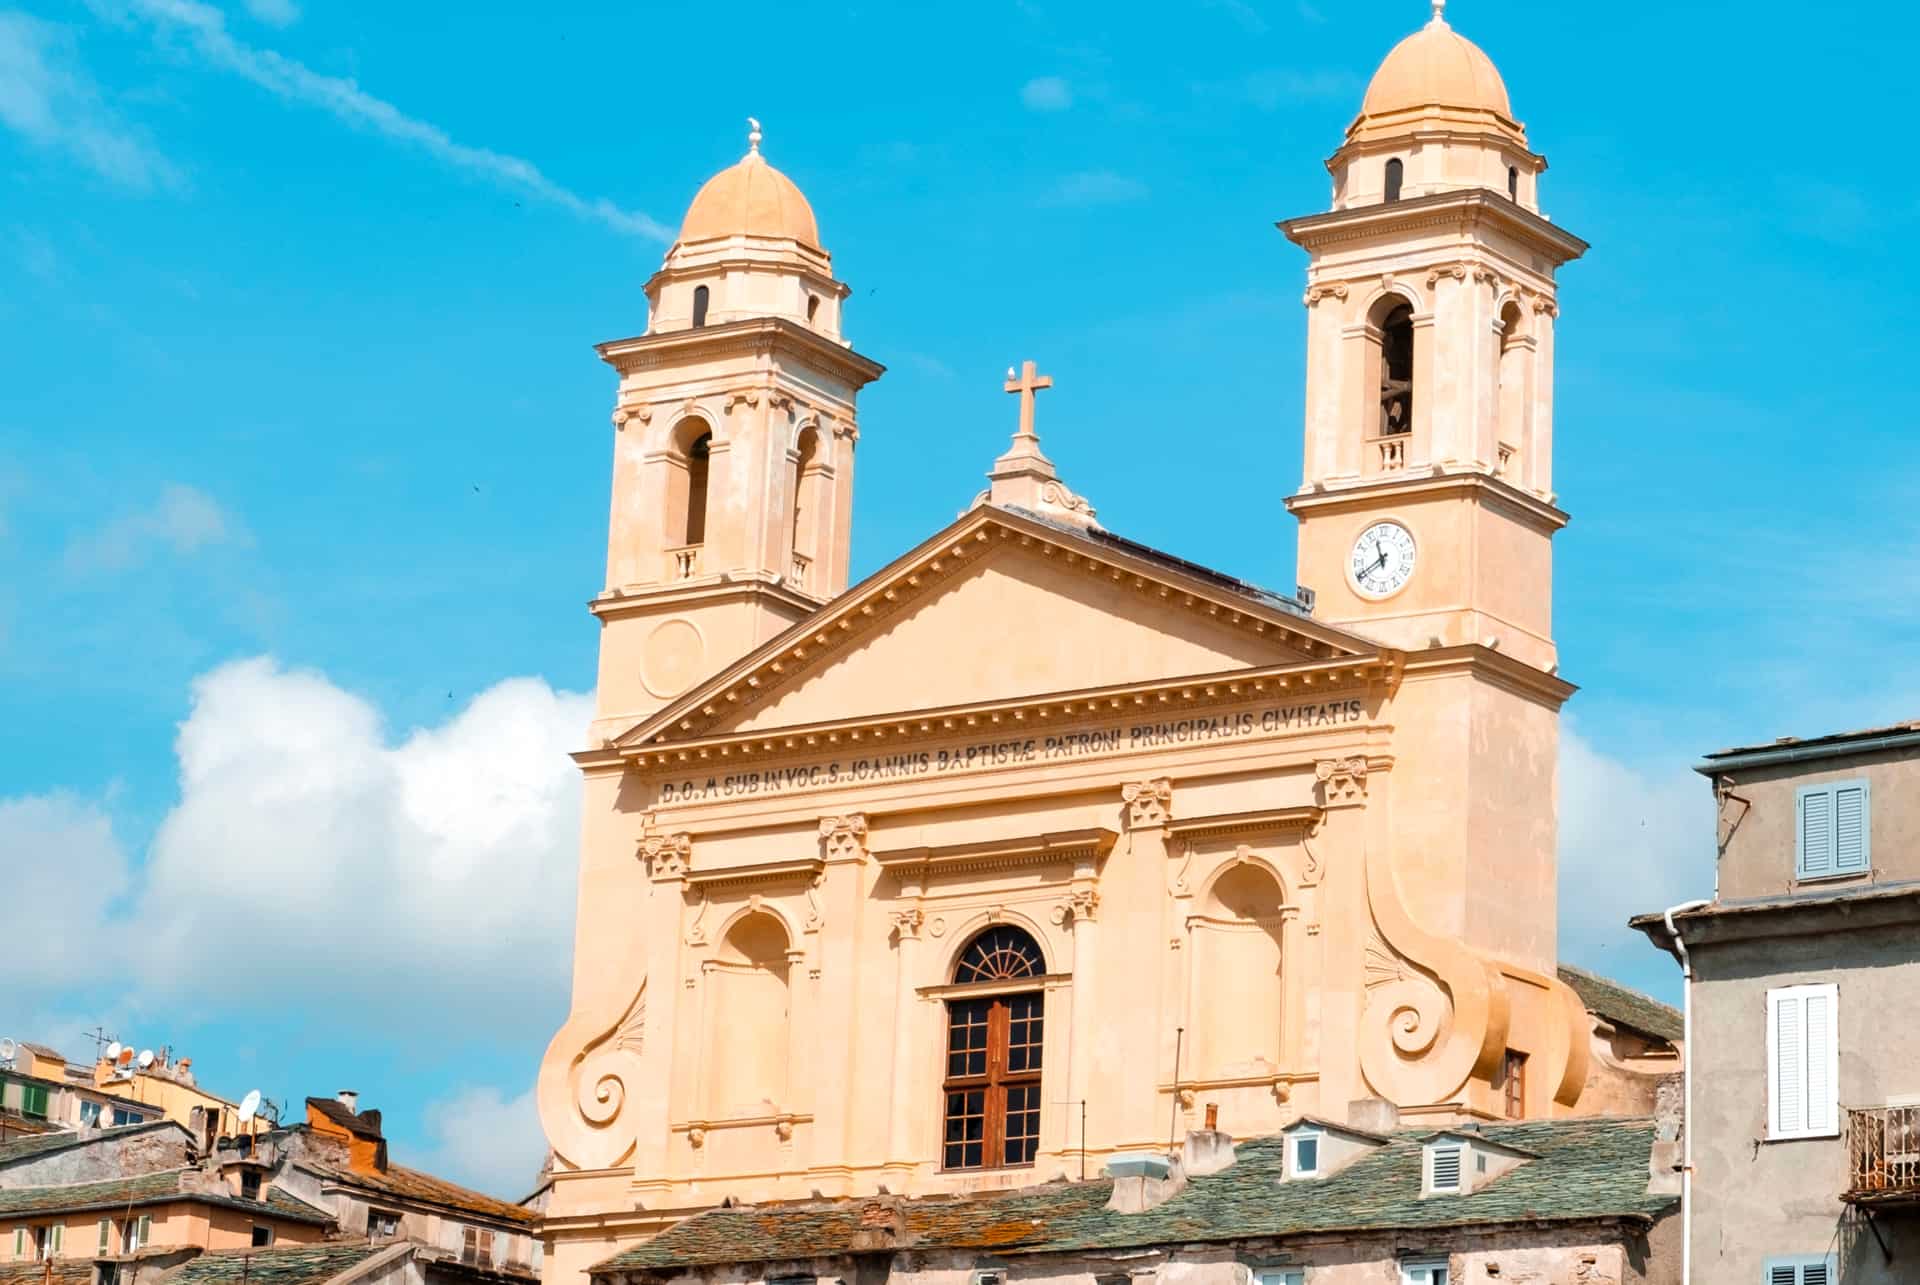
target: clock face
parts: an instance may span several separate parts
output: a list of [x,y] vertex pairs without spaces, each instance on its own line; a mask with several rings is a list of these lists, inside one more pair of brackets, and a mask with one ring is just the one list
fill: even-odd
[[1409,531],[1397,522],[1383,521],[1367,527],[1356,540],[1350,558],[1349,573],[1352,584],[1362,596],[1375,600],[1387,598],[1402,589],[1413,575],[1416,561],[1416,546]]

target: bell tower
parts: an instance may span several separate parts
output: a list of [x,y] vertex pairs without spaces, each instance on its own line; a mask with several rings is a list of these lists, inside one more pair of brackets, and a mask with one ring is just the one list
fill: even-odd
[[847,587],[858,391],[884,368],[853,351],[841,334],[842,306],[850,288],[835,278],[811,208],[795,184],[761,157],[759,122],[751,122],[748,153],[701,187],[661,268],[644,287],[651,313],[645,335],[599,345],[598,353],[619,374],[606,586],[590,606],[602,625],[595,736],[615,734],[820,607]]
[[1300,582],[1316,591],[1320,615],[1406,649],[1483,644],[1549,673],[1558,665],[1551,630],[1551,538],[1568,520],[1557,507],[1552,478],[1555,271],[1587,248],[1539,212],[1539,182],[1547,161],[1531,149],[1492,60],[1445,21],[1445,0],[1434,0],[1431,22],[1393,49],[1374,77],[1342,147],[1326,162],[1333,179],[1333,210],[1281,224],[1284,233],[1308,252],[1308,357],[1304,485],[1287,503],[1300,522]]

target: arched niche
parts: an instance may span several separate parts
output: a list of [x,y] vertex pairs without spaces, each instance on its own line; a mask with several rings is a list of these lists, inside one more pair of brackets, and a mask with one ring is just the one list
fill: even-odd
[[1190,921],[1193,954],[1192,1001],[1189,1010],[1193,1031],[1189,1078],[1206,1082],[1270,1076],[1281,1070],[1284,998],[1282,970],[1286,893],[1279,873],[1263,861],[1241,858],[1227,865],[1213,878],[1199,902],[1201,909]]
[[729,924],[706,967],[710,1013],[708,1024],[710,1046],[705,1060],[711,1113],[717,1118],[774,1114],[787,1097],[789,1088],[792,938],[784,921],[761,908],[743,913]]

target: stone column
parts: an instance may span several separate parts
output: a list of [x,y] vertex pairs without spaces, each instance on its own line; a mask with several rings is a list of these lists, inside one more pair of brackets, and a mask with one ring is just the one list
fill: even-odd
[[1087,1139],[1078,1136],[1081,1104],[1089,1100],[1096,1039],[1095,1016],[1097,1009],[1097,914],[1100,896],[1094,886],[1094,864],[1091,855],[1076,864],[1074,886],[1068,906],[1073,936],[1073,975],[1070,992],[1071,1012],[1071,1054],[1068,1079],[1068,1126],[1060,1136],[1075,1138],[1072,1147],[1063,1146],[1063,1150],[1085,1151]]
[[[897,972],[888,1157],[889,1165],[911,1167],[918,1161],[913,1149],[912,1127],[915,1093],[932,1093],[931,1087],[914,1083],[915,1056],[920,1038],[914,1019],[918,998],[916,990],[918,945],[925,914],[916,903],[892,913],[892,922],[895,930]],[[903,890],[903,900],[917,902],[920,891],[917,883]]]

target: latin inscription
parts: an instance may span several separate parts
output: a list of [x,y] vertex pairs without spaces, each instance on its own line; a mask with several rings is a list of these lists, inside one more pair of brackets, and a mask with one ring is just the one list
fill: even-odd
[[664,805],[779,794],[916,777],[932,777],[1286,733],[1361,722],[1365,713],[1361,699],[1349,698],[1174,720],[1116,725],[1046,736],[984,741],[941,749],[913,750],[662,782],[656,802]]

